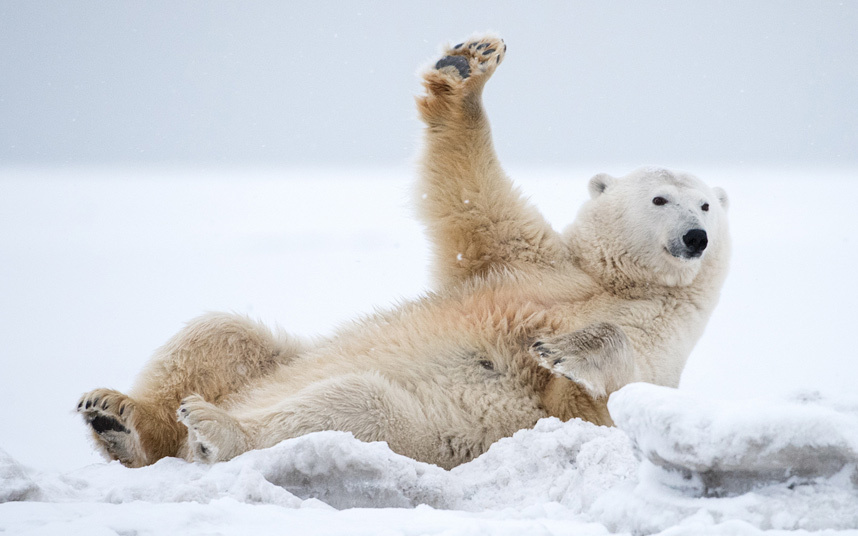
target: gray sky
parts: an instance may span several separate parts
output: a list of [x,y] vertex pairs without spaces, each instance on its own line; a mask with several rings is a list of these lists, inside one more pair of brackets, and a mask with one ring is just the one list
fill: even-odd
[[459,40],[477,30],[499,31],[509,45],[508,57],[487,89],[486,98],[499,151],[506,162],[525,165],[618,164],[858,164],[858,1],[794,0],[523,2],[433,2],[145,1],[8,1],[0,3],[0,165],[141,163],[334,165],[345,164],[403,164],[418,151],[419,128],[412,97],[420,90],[416,70],[436,55],[438,42]]

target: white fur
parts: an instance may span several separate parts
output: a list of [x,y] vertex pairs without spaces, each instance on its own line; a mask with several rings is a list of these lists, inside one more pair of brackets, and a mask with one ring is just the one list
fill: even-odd
[[[659,168],[642,168],[620,179],[599,175],[591,179],[591,199],[581,208],[575,222],[564,232],[567,243],[579,256],[582,268],[618,295],[632,298],[660,288],[665,290],[655,293],[655,299],[633,300],[611,316],[611,321],[622,327],[634,340],[636,331],[652,333],[643,340],[668,336],[671,341],[660,355],[652,355],[646,351],[638,351],[639,380],[671,386],[677,385],[688,354],[702,332],[726,275],[730,246],[726,213],[727,197],[723,190],[712,188],[690,174]],[[699,258],[677,258],[668,251],[690,229],[706,230],[710,244]],[[667,322],[656,330],[639,320],[645,318]],[[668,309],[685,310],[686,315],[661,315],[658,310]],[[651,202],[657,196],[669,201],[660,207]],[[656,343],[640,341],[635,347],[651,346]],[[706,202],[708,211],[701,208]]]

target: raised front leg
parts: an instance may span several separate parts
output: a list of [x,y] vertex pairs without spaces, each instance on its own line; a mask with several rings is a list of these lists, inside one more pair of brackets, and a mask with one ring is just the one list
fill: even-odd
[[425,143],[420,180],[416,194],[420,212],[434,247],[434,270],[437,281],[442,287],[510,265],[532,263],[548,266],[566,252],[559,237],[535,208],[524,199],[502,170],[494,150],[489,123],[482,104],[482,89],[504,58],[507,46],[499,37],[489,35],[475,38],[447,49],[443,57],[423,73],[426,95],[417,99],[420,115],[426,124]]
[[580,330],[535,342],[530,349],[531,353],[543,367],[580,385],[591,397],[602,398],[637,379],[637,373],[633,349],[627,337],[620,327],[610,323],[597,323]]

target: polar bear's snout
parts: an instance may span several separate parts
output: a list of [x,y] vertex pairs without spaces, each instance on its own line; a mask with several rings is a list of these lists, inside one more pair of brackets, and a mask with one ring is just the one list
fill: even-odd
[[683,256],[694,258],[701,256],[708,244],[708,239],[706,231],[702,229],[692,229],[681,238],[686,247],[686,249]]

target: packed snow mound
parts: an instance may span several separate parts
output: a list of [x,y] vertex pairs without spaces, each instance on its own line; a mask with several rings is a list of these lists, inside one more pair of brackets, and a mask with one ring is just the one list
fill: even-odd
[[[282,442],[272,448],[249,452],[228,462],[208,466],[169,458],[142,469],[128,469],[115,462],[85,467],[71,473],[57,474],[29,470],[0,450],[0,503],[0,511],[15,504],[45,503],[55,524],[69,514],[48,505],[78,504],[78,511],[96,511],[95,505],[109,503],[140,513],[148,503],[153,513],[170,506],[171,516],[215,517],[227,504],[241,516],[253,515],[244,507],[268,505],[306,520],[314,515],[297,512],[356,508],[414,508],[426,515],[431,511],[455,511],[458,519],[504,519],[518,527],[565,527],[562,531],[546,530],[545,534],[568,533],[575,527],[586,532],[699,534],[724,532],[750,535],[768,529],[843,530],[858,527],[858,484],[856,480],[858,404],[815,396],[779,401],[732,403],[697,399],[680,391],[636,383],[613,394],[609,406],[619,427],[599,427],[576,419],[565,423],[551,417],[496,443],[482,457],[449,471],[395,454],[383,443],[362,443],[346,432],[322,432]],[[17,515],[0,516],[0,531],[39,527],[42,522],[38,509],[7,509]]]
[[371,507],[414,507],[421,504],[443,509],[480,510],[528,506],[536,502],[555,501],[580,509],[592,501],[578,497],[583,489],[593,494],[634,476],[637,463],[625,435],[620,430],[596,426],[579,420],[565,423],[553,418],[541,420],[533,430],[524,430],[493,445],[483,457],[449,471],[393,453],[384,442],[364,443],[345,432],[320,432],[285,441],[271,448],[248,452],[230,461],[209,466],[168,457],[150,466],[131,470],[115,462],[90,466],[64,475],[29,473],[0,449],[0,474],[3,478],[0,501],[34,500],[51,502],[77,500],[114,503],[133,501],[205,503],[226,497],[243,502],[299,507],[305,499],[316,499],[336,508]]
[[0,503],[15,501],[34,500],[39,497],[39,488],[26,472],[24,468],[19,464],[10,456],[4,450],[0,449]]
[[555,418],[541,419],[533,429],[519,431],[511,437],[498,441],[481,457],[453,469],[450,473],[462,490],[462,497],[456,508],[471,510],[489,510],[505,508],[521,508],[540,503],[556,502],[577,512],[584,512],[601,493],[618,485],[635,479],[638,464],[626,435],[618,429],[598,426],[576,419],[565,423]]
[[609,409],[616,425],[630,436],[638,453],[653,464],[681,476],[687,489],[706,495],[735,495],[770,482],[788,482],[792,486],[818,478],[826,478],[842,472],[858,485],[858,401],[827,400],[818,393],[801,394],[786,401],[763,400],[733,401],[703,400],[673,389],[640,383],[627,386],[610,398]]

